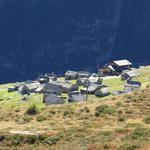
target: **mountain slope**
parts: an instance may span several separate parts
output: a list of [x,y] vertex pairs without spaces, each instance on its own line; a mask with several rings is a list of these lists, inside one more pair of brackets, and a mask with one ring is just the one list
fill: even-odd
[[[135,79],[142,83],[142,88],[131,93],[125,94],[118,96],[111,95],[107,97],[98,98],[93,95],[88,95],[88,101],[68,104],[46,106],[43,102],[43,94],[31,94],[27,97],[28,101],[24,102],[21,99],[25,96],[15,92],[7,92],[8,88],[13,84],[8,84],[0,85],[0,145],[1,149],[19,149],[27,150],[25,149],[48,150],[70,150],[70,148],[73,150],[104,150],[108,149],[115,150],[148,150],[150,146],[150,100],[149,102],[150,94],[150,66],[139,68],[140,76]],[[107,79],[103,82],[111,89],[116,90],[123,88],[124,82],[120,78],[116,79]]]

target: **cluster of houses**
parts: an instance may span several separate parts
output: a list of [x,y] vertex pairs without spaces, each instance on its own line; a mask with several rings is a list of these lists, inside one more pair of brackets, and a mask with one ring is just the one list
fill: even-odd
[[[78,102],[87,100],[87,98],[88,94],[92,94],[98,97],[102,97],[106,96],[110,94],[109,87],[103,84],[103,80],[102,77],[107,76],[117,75],[121,75],[121,80],[126,80],[126,84],[124,86],[124,91],[114,91],[113,95],[119,95],[123,93],[127,93],[132,91],[140,87],[141,83],[137,81],[132,81],[132,78],[135,77],[139,76],[137,69],[132,69],[132,63],[127,60],[120,60],[118,61],[114,61],[112,62],[113,63],[107,64],[102,68],[98,70],[98,74],[94,73],[91,74],[91,73],[83,71],[78,72],[76,71],[67,71],[64,76],[65,80],[64,81],[60,81],[57,76],[57,75],[53,73],[49,74],[41,75],[34,81],[27,81],[23,83],[18,83],[14,86],[8,88],[8,92],[11,92],[16,91],[23,95],[29,95],[32,93],[39,93],[43,94],[43,101],[46,105],[55,104],[63,104],[66,102],[70,103],[73,102]],[[26,101],[26,97],[21,100]],[[74,80],[74,84],[70,81]]]
[[[46,74],[38,77],[36,81],[27,81],[23,83],[18,83],[13,86],[8,88],[8,92],[12,92],[16,91],[23,95],[29,95],[33,93],[39,93],[43,94],[43,102],[48,105],[51,104],[62,104],[66,102],[70,102],[68,103],[74,102],[85,101],[87,98],[87,94],[93,94],[100,97],[105,96],[110,94],[108,87],[102,84],[102,79],[98,78],[87,72],[83,72],[67,71],[65,74],[65,79],[64,81],[60,81],[58,80],[56,75],[54,74]],[[76,83],[71,83],[70,80],[75,80]],[[21,100],[26,101],[25,97]],[[66,96],[61,96],[64,95]]]
[[125,59],[124,60],[120,60],[114,61],[111,63],[107,64],[102,68],[98,70],[98,74],[100,77],[109,76],[115,76],[113,75],[117,76],[120,75],[122,81],[126,81],[126,84],[124,86],[124,90],[122,91],[114,91],[113,94],[115,95],[119,95],[124,93],[128,93],[140,88],[141,87],[141,83],[138,81],[133,81],[132,79],[141,75],[139,73],[138,70],[138,69],[131,67],[134,65],[131,62]]

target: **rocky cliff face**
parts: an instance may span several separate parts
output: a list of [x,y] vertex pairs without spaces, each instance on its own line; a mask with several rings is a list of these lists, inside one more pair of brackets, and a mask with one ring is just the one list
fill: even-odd
[[150,61],[150,54],[149,50],[150,46],[149,42],[150,34],[150,0],[74,0],[0,0],[0,63],[1,77],[0,82],[21,80],[34,78],[38,73],[49,72],[53,71],[59,73],[63,73],[66,69],[95,70],[98,64],[102,64],[114,58],[118,59],[121,58],[127,58],[134,62],[138,62],[145,63]]

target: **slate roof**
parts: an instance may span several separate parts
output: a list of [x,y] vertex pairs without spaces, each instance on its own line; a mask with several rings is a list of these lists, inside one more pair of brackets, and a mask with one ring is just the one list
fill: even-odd
[[109,88],[108,87],[104,87],[100,89],[95,91],[95,95],[99,97],[101,97],[106,96],[110,94]]
[[90,76],[90,73],[85,71],[79,71],[78,73],[78,77],[81,78],[85,77],[83,78],[88,77]]
[[60,94],[61,92],[61,84],[59,82],[53,81],[51,82],[50,82],[46,84],[45,83],[44,89],[44,93],[55,93]]
[[79,93],[70,95],[69,96],[68,102],[78,102],[86,100],[86,96]]
[[113,95],[117,96],[118,95],[124,94],[126,92],[122,91],[115,91],[114,90]]
[[108,65],[108,68],[113,71],[115,71],[115,70],[112,65]]
[[113,61],[113,63],[121,67],[124,66],[131,66],[132,64],[132,63],[125,59],[123,60],[119,60]]
[[33,90],[38,88],[42,86],[41,85],[39,82],[32,82],[34,83],[26,84],[25,85],[29,90]]
[[93,92],[99,88],[100,88],[100,85],[96,84],[91,84],[89,85],[87,90],[89,91],[87,92]]
[[72,91],[71,93],[70,91],[68,95],[73,95],[80,94],[80,92],[78,91]]
[[97,74],[96,73],[92,73],[91,76],[96,77],[97,77]]
[[51,94],[49,95],[45,97],[44,96],[44,101],[46,105],[57,104],[64,104],[64,102],[63,98],[54,94]]
[[97,83],[98,82],[98,78],[91,76],[88,78],[88,81],[91,83]]
[[124,86],[130,86],[137,87],[141,87],[141,82],[137,81],[132,81],[128,80],[126,85]]
[[79,78],[76,80],[76,84],[79,86],[86,86],[88,82],[88,78]]
[[135,77],[140,75],[137,70],[134,70],[130,71],[123,73],[126,74],[131,77]]
[[76,71],[72,71],[68,70],[65,74],[65,75],[76,76],[77,74],[77,72]]

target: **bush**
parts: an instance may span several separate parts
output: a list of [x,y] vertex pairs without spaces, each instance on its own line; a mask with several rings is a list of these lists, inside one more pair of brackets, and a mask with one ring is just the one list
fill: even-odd
[[126,120],[122,117],[119,117],[118,120],[120,122],[124,122]]
[[49,145],[57,144],[57,143],[60,139],[60,137],[58,136],[55,136],[47,138],[44,142]]
[[121,102],[117,102],[116,105],[117,107],[121,107],[122,105],[122,103]]
[[104,144],[103,148],[106,149],[110,149],[110,145],[108,144]]
[[71,117],[72,114],[73,116],[74,112],[74,111],[70,109],[66,110],[65,110],[63,114],[65,117],[67,117],[65,116]]
[[109,131],[104,131],[100,133],[102,134],[100,135],[105,136],[111,136],[112,133]]
[[137,128],[132,132],[124,139],[129,140],[131,141],[132,140],[141,140],[141,141],[145,139],[150,138],[150,129],[148,128],[139,127]]
[[96,117],[103,116],[105,114],[109,114],[110,115],[114,113],[115,111],[113,107],[106,105],[101,105],[97,107],[96,106],[95,115]]
[[38,138],[34,135],[23,135],[17,134],[12,136],[7,140],[10,140],[12,144],[16,146],[22,144],[28,143],[29,144],[35,144],[38,140]]
[[0,135],[0,142],[4,141],[6,138],[4,135]]
[[84,108],[86,113],[90,113],[90,111],[88,107],[86,107]]
[[38,138],[34,135],[29,136],[25,137],[25,143],[31,144],[31,145],[36,143],[38,140]]
[[139,148],[139,146],[134,144],[125,144],[120,146],[116,149],[119,150],[137,150],[135,149]]
[[150,124],[150,116],[146,116],[144,119],[144,121],[146,124]]
[[38,111],[38,110],[35,104],[33,104],[27,109],[26,113],[27,111],[27,114],[32,115],[36,115]]
[[117,111],[119,115],[120,114],[123,114],[123,109],[122,111],[121,109]]
[[83,112],[90,113],[90,111],[88,107],[83,107],[85,108],[80,109],[80,112]]
[[70,112],[66,111],[65,110],[63,115],[66,116],[70,115]]
[[112,100],[116,100],[116,97],[113,97]]
[[39,122],[45,121],[46,119],[44,116],[40,115],[36,117],[36,120]]
[[20,142],[21,144],[24,140],[24,139],[23,135],[15,134],[17,135],[14,135],[8,138],[8,140],[10,140],[12,145],[16,145],[14,146],[20,145]]
[[26,115],[22,117],[19,116],[15,121],[19,124],[24,124],[29,123],[32,119],[33,118],[27,115]]
[[143,125],[139,123],[130,123],[126,124],[126,127],[129,128],[138,128],[143,127]]
[[56,111],[52,110],[48,111],[51,112],[49,113],[53,115],[56,114]]
[[133,110],[128,110],[128,109],[124,112],[127,114],[133,114]]

